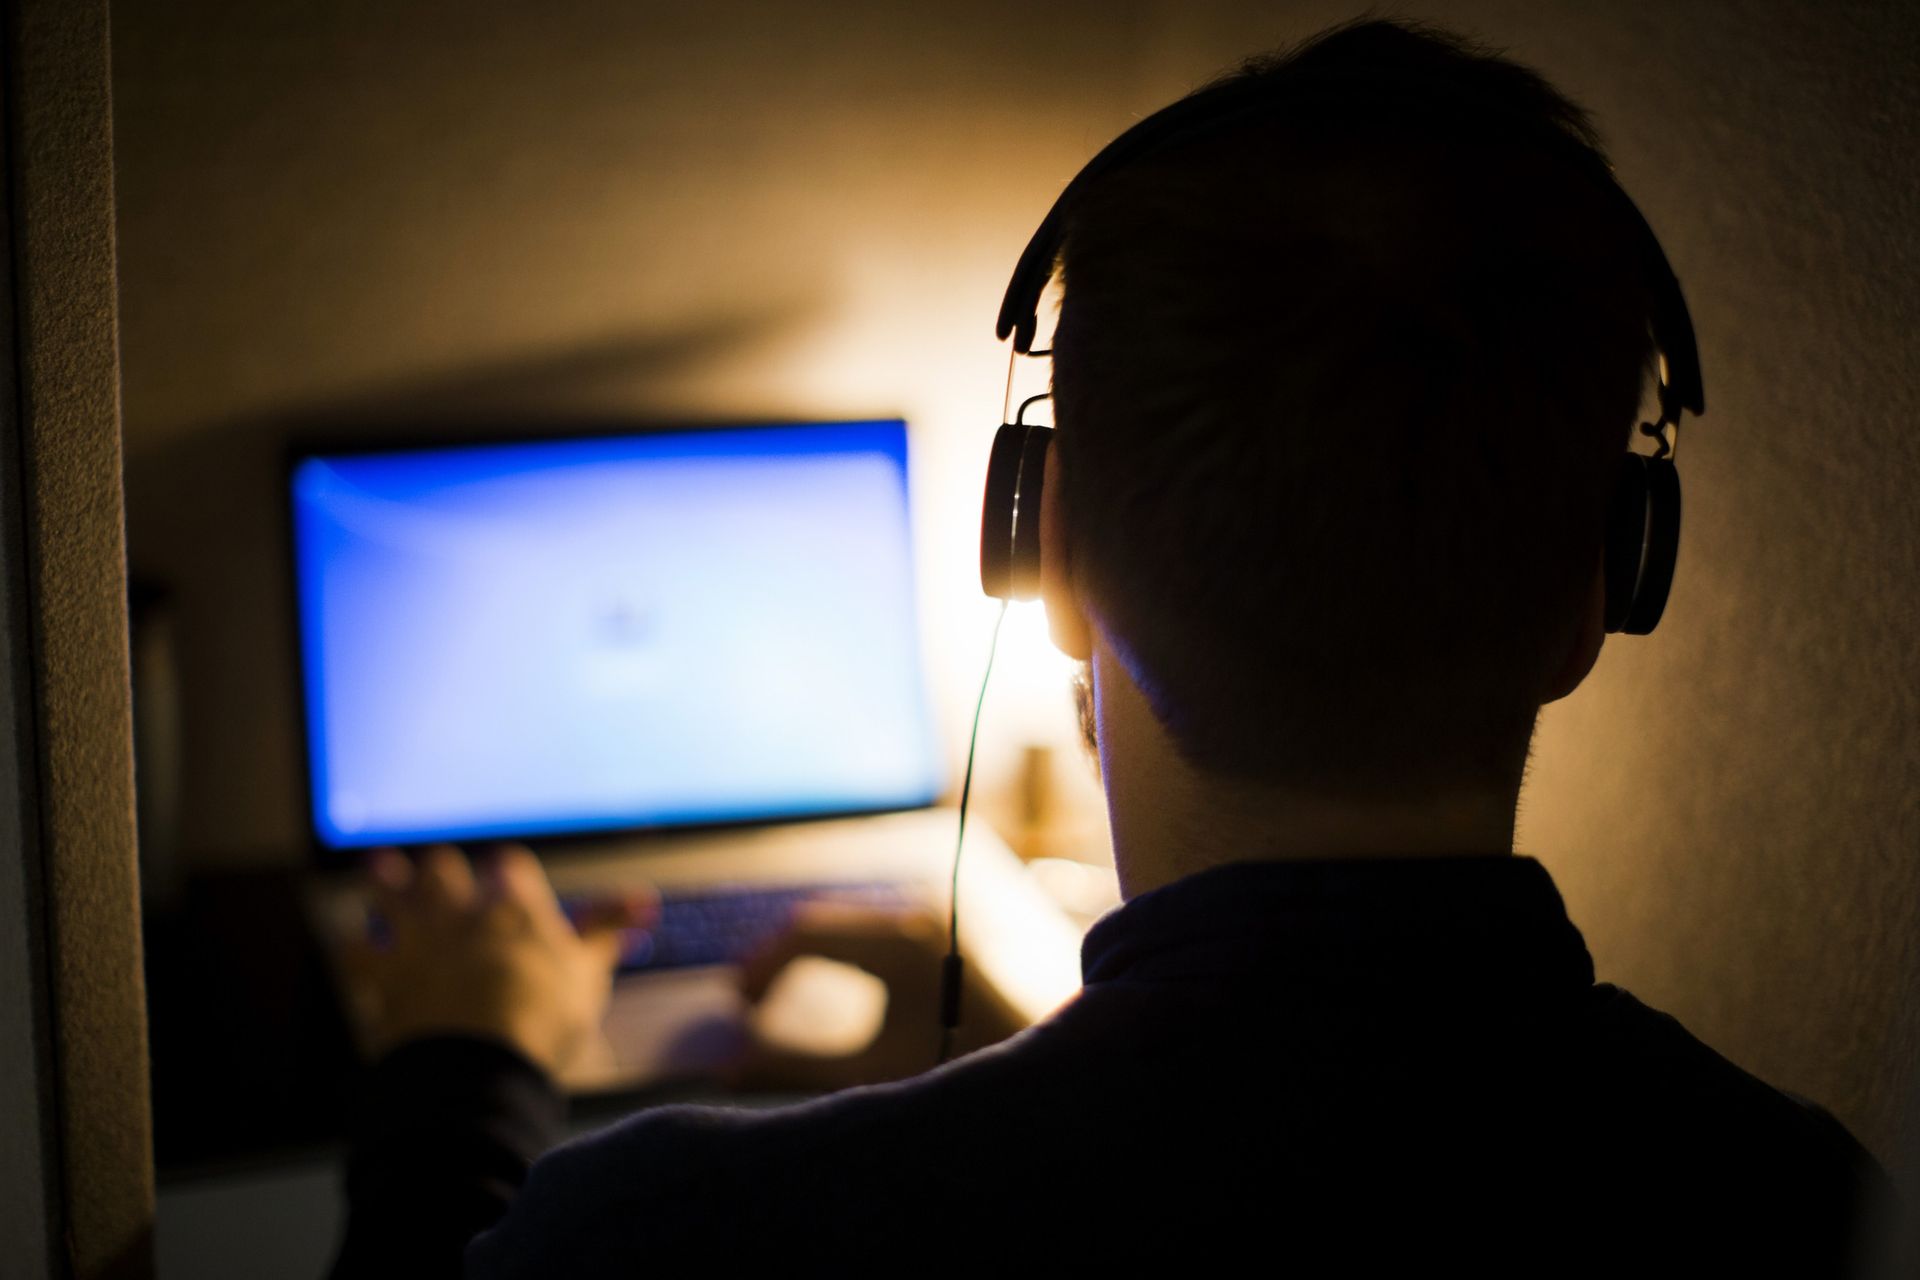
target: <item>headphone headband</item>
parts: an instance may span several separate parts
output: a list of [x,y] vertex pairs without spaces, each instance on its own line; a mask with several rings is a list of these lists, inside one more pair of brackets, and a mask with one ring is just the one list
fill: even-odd
[[1016,351],[1030,354],[1036,333],[1040,300],[1052,278],[1067,232],[1067,221],[1088,189],[1111,172],[1144,157],[1307,102],[1341,98],[1373,107],[1393,103],[1431,115],[1436,110],[1454,110],[1481,123],[1492,121],[1561,157],[1585,173],[1630,229],[1652,301],[1649,325],[1658,354],[1661,425],[1678,422],[1681,410],[1704,413],[1704,391],[1693,325],[1678,280],[1647,220],[1597,155],[1559,128],[1529,127],[1508,110],[1452,85],[1417,76],[1292,68],[1267,75],[1247,74],[1202,89],[1137,122],[1106,145],[1064,188],[1021,254],[1001,304],[995,332],[1001,340],[1011,336]]
[[[1040,300],[1053,275],[1073,212],[1087,190],[1105,175],[1138,159],[1250,120],[1304,107],[1417,111],[1428,129],[1437,115],[1466,130],[1492,127],[1562,159],[1585,175],[1632,235],[1649,299],[1648,327],[1658,359],[1659,419],[1639,429],[1659,442],[1653,457],[1627,451],[1608,516],[1605,540],[1605,629],[1645,635],[1658,624],[1669,594],[1677,557],[1680,517],[1680,486],[1667,427],[1676,429],[1682,412],[1704,413],[1704,390],[1692,321],[1676,277],[1651,227],[1595,149],[1567,129],[1526,120],[1498,102],[1416,71],[1340,71],[1295,65],[1269,72],[1255,70],[1199,91],[1136,123],[1108,144],[1068,183],[1025,248],[1004,296],[997,321],[998,337],[1012,336],[1016,352],[1032,354]],[[1018,418],[997,437],[990,466],[982,528],[982,583],[989,596],[1026,599],[1037,588],[1040,557],[1036,521],[1020,519],[1020,509],[1036,509],[1044,479],[1048,428],[1024,426]]]

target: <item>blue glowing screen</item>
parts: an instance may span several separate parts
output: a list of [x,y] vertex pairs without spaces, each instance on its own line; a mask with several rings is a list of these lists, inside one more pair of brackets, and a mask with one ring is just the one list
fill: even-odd
[[308,457],[295,464],[291,482],[312,811],[319,840],[333,848],[906,808],[933,802],[943,777],[924,692],[910,545],[904,424],[892,421],[777,427]]

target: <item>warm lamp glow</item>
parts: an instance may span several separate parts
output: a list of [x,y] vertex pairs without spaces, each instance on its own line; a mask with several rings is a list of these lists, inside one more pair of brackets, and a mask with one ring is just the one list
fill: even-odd
[[1012,604],[1003,626],[996,663],[994,705],[1004,730],[1018,730],[1025,741],[1052,743],[1062,737],[1062,725],[1071,730],[1070,684],[1076,663],[1055,647],[1050,637],[1044,606],[1037,601]]

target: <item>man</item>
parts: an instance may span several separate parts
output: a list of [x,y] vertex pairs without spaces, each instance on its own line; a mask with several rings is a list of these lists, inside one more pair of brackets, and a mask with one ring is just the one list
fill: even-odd
[[[1578,687],[1602,649],[1604,515],[1651,361],[1649,287],[1617,210],[1544,137],[1598,154],[1586,117],[1530,71],[1436,31],[1370,21],[1337,29],[1240,77],[1353,76],[1356,89],[1304,111],[1251,113],[1110,172],[1072,209],[1054,359],[1057,429],[1041,517],[1043,590],[1056,643],[1088,666],[1088,717],[1105,780],[1124,904],[1088,935],[1083,995],[1047,1022],[928,1074],[770,1112],[659,1108],[546,1155],[520,1184],[558,1109],[539,1068],[563,1061],[605,1000],[606,946],[566,925],[530,858],[510,850],[477,883],[452,850],[378,864],[395,943],[368,962],[414,1001],[393,1017],[399,1048],[377,1072],[351,1184],[355,1215],[340,1270],[443,1266],[469,1234],[469,1275],[627,1275],[697,1257],[875,1269],[1062,1259],[1100,1267],[1536,1274],[1845,1274],[1864,1265],[1886,1194],[1879,1168],[1829,1114],[1741,1072],[1667,1017],[1602,983],[1544,868],[1512,852],[1514,810],[1538,708]],[[871,968],[897,966],[914,941],[873,934],[859,936]],[[1501,126],[1470,131],[1421,96],[1470,101]]]

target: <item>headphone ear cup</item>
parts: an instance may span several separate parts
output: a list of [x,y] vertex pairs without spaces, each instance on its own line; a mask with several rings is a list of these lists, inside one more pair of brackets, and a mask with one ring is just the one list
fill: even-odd
[[1053,432],[1049,427],[1007,423],[998,429],[990,456],[984,496],[981,536],[981,582],[987,596],[1009,600],[1031,600],[1039,597],[1041,556],[1040,517],[1047,450]]
[[1647,476],[1647,457],[1629,452],[1622,459],[1608,507],[1604,552],[1605,602],[1605,630],[1610,633],[1621,632],[1632,615],[1647,545],[1649,483]]
[[1653,630],[1661,618],[1669,596],[1677,560],[1681,514],[1681,489],[1677,467],[1670,458],[1643,458],[1647,508],[1645,556],[1631,606],[1622,629],[1626,634],[1645,635]]

